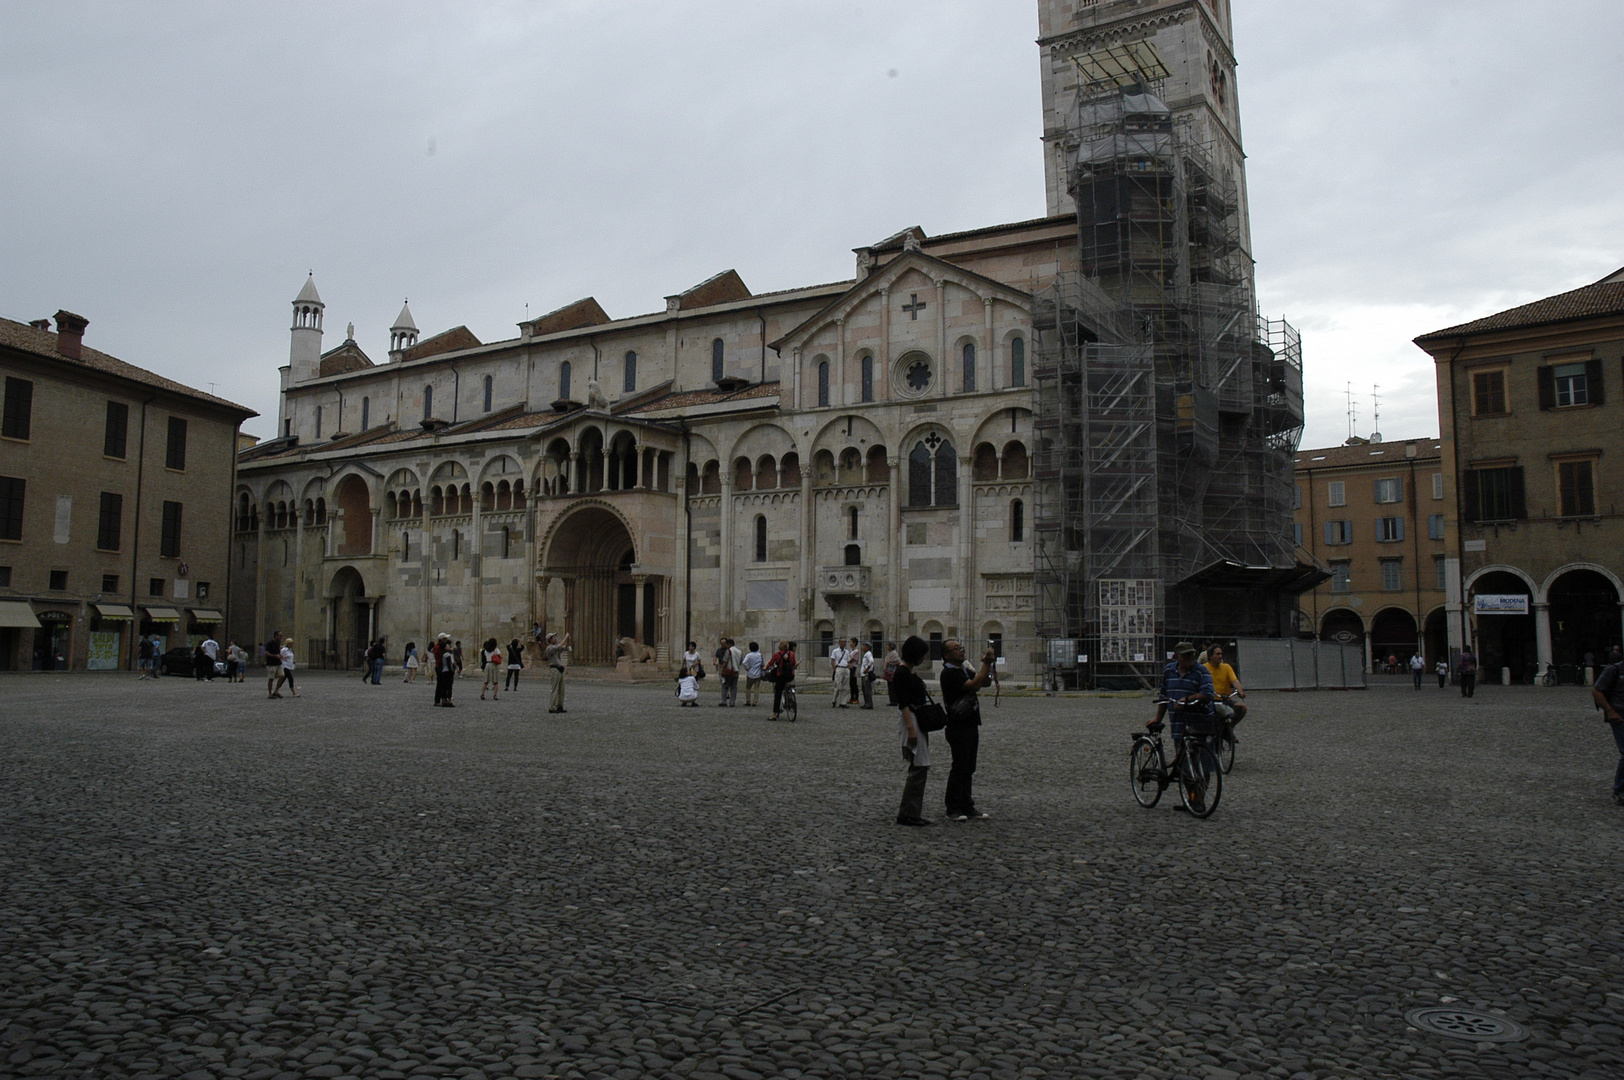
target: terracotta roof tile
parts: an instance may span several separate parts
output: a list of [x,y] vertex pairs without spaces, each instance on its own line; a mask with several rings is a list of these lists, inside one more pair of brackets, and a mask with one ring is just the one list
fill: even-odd
[[246,418],[258,415],[255,411],[233,402],[192,388],[87,346],[81,346],[81,357],[76,360],[60,355],[57,350],[57,336],[53,331],[40,329],[10,319],[0,318],[0,345],[47,358],[63,365],[79,367],[139,383],[235,412]]
[[1377,466],[1390,464],[1401,465],[1407,462],[1437,461],[1441,459],[1441,446],[1437,439],[1413,439],[1416,446],[1416,457],[1406,457],[1406,446],[1413,440],[1385,441],[1380,443],[1301,450],[1296,455],[1295,464],[1298,469],[1343,468],[1364,465]]
[[739,402],[779,395],[780,382],[774,381],[753,385],[736,391],[712,389],[679,392],[668,394],[638,406],[633,412],[663,412],[683,408],[726,402]]
[[1583,318],[1624,314],[1624,269],[1595,283],[1503,311],[1466,323],[1421,335],[1414,340],[1418,343],[1432,339],[1526,328]]

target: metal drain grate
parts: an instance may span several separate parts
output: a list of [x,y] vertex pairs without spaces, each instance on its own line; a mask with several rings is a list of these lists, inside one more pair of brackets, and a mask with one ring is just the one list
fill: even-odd
[[1473,1009],[1447,1006],[1411,1010],[1405,1014],[1406,1022],[1417,1029],[1446,1037],[1477,1042],[1509,1043],[1522,1041],[1529,1033],[1520,1025],[1503,1017]]

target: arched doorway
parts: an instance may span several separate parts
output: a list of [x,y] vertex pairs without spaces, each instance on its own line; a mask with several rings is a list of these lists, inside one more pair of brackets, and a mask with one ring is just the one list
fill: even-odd
[[[335,573],[328,589],[328,638],[320,664],[328,668],[349,669],[360,667],[362,655],[374,636],[377,599],[369,596],[362,575],[352,566],[344,566]],[[308,662],[319,662],[313,655]]]
[[572,660],[585,664],[613,664],[621,637],[630,637],[642,644],[655,645],[658,640],[657,615],[664,578],[643,573],[637,568],[635,544],[623,519],[607,507],[588,505],[573,511],[555,527],[538,571],[544,607],[539,614],[549,631],[558,630],[557,619],[548,620],[549,611],[562,614],[563,629],[573,636]]
[[1408,611],[1398,608],[1387,608],[1377,613],[1372,621],[1371,632],[1371,655],[1374,663],[1380,665],[1385,664],[1389,656],[1396,658],[1397,667],[1393,673],[1407,671],[1407,662],[1411,654],[1418,648],[1419,640],[1415,618]]
[[1425,651],[1424,655],[1430,671],[1439,660],[1448,658],[1448,616],[1445,608],[1439,606],[1427,614],[1424,631]]
[[1535,619],[1530,586],[1521,576],[1507,571],[1491,571],[1476,578],[1470,585],[1471,609],[1475,612],[1475,597],[1482,595],[1521,595],[1528,597],[1527,614],[1474,614],[1475,632],[1480,682],[1498,683],[1502,668],[1509,668],[1513,681],[1527,681],[1538,671]]
[[1575,569],[1564,573],[1551,584],[1547,593],[1553,662],[1558,668],[1571,664],[1581,676],[1586,654],[1591,654],[1593,666],[1602,664],[1609,648],[1620,641],[1620,612],[1618,591],[1607,577],[1593,570]]
[[1362,644],[1364,637],[1364,628],[1362,618],[1354,611],[1342,607],[1326,612],[1321,621],[1320,640],[1348,645]]

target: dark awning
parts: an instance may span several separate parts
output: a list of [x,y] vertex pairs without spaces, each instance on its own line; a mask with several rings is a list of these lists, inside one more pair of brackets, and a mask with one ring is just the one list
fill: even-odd
[[1299,563],[1289,567],[1251,566],[1221,559],[1201,569],[1181,580],[1178,584],[1206,588],[1218,588],[1275,591],[1283,591],[1295,595],[1310,590],[1331,577],[1330,573],[1316,566]]

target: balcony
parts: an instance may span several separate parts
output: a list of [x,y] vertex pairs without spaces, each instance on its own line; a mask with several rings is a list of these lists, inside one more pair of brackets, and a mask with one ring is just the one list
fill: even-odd
[[817,589],[826,599],[856,598],[866,603],[871,587],[871,567],[858,565],[819,567],[816,575]]

